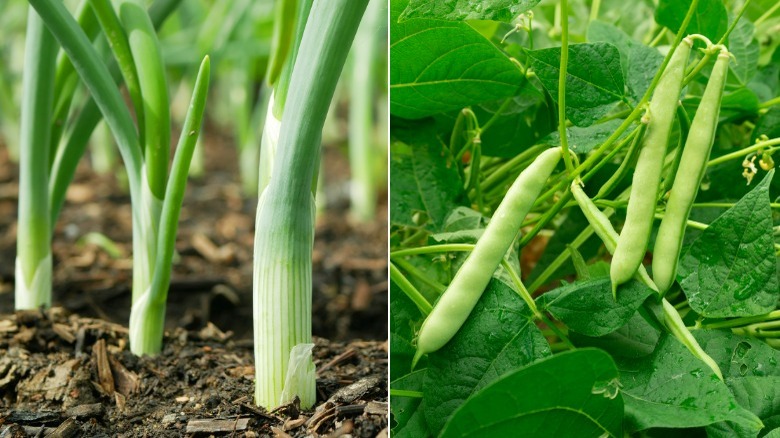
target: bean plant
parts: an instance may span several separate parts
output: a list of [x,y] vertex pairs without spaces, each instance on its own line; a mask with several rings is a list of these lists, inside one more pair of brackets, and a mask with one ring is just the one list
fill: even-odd
[[630,2],[570,0],[480,1],[390,0],[391,215],[390,368],[393,435],[401,437],[520,436],[671,436],[679,428],[684,436],[752,437],[777,434],[780,345],[780,272],[780,186],[772,157],[780,142],[780,60],[773,35],[780,25],[780,9],[772,1],[672,0]]

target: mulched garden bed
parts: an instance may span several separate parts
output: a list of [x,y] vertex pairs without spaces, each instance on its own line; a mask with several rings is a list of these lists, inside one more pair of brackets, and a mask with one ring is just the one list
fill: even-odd
[[[313,331],[316,338],[315,356],[318,402],[313,410],[303,411],[292,405],[267,413],[253,405],[252,317],[251,312],[252,249],[256,200],[241,193],[234,150],[229,138],[212,135],[206,138],[206,175],[189,183],[182,211],[166,319],[168,332],[161,357],[137,359],[127,351],[127,323],[130,308],[131,232],[129,198],[114,175],[98,176],[85,165],[79,168],[54,234],[54,306],[51,311],[12,313],[16,229],[17,171],[0,147],[0,436],[149,436],[340,436],[371,437],[387,435],[387,258],[386,197],[382,197],[375,224],[355,224],[346,219],[348,170],[342,150],[325,148],[326,205],[317,222],[314,257]],[[79,241],[88,232],[101,232],[115,243],[121,254],[113,256],[97,245]]]

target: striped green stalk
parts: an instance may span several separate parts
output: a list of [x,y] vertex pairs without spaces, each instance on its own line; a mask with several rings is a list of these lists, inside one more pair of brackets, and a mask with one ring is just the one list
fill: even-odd
[[373,126],[375,118],[374,99],[376,92],[376,76],[380,39],[380,26],[386,19],[385,2],[378,0],[370,0],[364,19],[360,26],[352,49],[350,91],[349,124],[349,155],[351,179],[350,184],[351,215],[360,222],[373,222],[376,209],[377,187],[375,174],[377,153]]
[[[133,34],[138,40],[139,57],[133,54],[134,60],[119,57],[118,62],[131,62],[138,75],[143,108],[135,108],[137,115],[143,115],[144,121],[146,146],[142,152],[141,142],[128,109],[115,84],[113,77],[85,34],[59,0],[30,0],[30,4],[38,11],[67,54],[114,135],[126,168],[132,205],[134,263],[133,300],[130,325],[130,350],[139,355],[159,353],[161,346],[165,308],[177,222],[193,149],[199,134],[208,86],[209,62],[206,57],[201,66],[187,117],[184,125],[169,179],[167,169],[168,139],[163,140],[165,132],[170,132],[166,88],[163,95],[147,95],[161,92],[160,87],[166,86],[161,62],[154,58],[146,66],[147,59],[159,56],[159,48],[154,43],[157,37],[151,34],[149,17],[142,18],[136,4],[127,2],[120,5],[120,10],[124,11],[131,51],[133,51]],[[116,20],[111,20],[106,31],[120,36],[126,33],[124,28],[116,28]],[[161,77],[144,79],[143,75],[161,75]],[[145,85],[146,80],[154,83]]]
[[[258,193],[262,193],[268,184],[272,174],[277,152],[280,127],[291,79],[292,74],[303,34],[312,4],[312,0],[292,0],[295,7],[285,5],[291,1],[285,0],[280,3],[278,7],[286,10],[285,20],[276,20],[274,30],[274,48],[266,76],[266,83],[272,88],[268,101],[262,133],[260,152],[260,160],[258,180]],[[276,42],[283,36],[289,37],[290,41],[284,42]],[[289,15],[289,9],[297,11],[297,15]]]
[[271,408],[299,397],[303,408],[312,406],[316,398],[314,367],[311,357],[311,290],[314,204],[312,186],[319,159],[322,129],[331,99],[368,0],[315,0],[300,45],[297,63],[292,72],[287,100],[282,118],[278,152],[269,184],[261,194],[257,213],[254,260],[254,320],[256,381],[255,400],[258,405]]
[[15,309],[32,309],[51,306],[51,278],[52,274],[51,233],[49,210],[48,175],[51,129],[49,124],[52,115],[55,64],[58,47],[56,41],[35,11],[31,8],[28,12],[23,84],[23,96],[21,112],[19,198],[16,266]]

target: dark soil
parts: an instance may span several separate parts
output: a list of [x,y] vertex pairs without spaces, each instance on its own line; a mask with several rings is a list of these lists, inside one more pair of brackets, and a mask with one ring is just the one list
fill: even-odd
[[[129,197],[114,175],[97,175],[85,164],[80,167],[57,225],[53,242],[54,264],[54,305],[60,307],[48,312],[12,314],[16,231],[17,171],[0,148],[0,316],[0,349],[0,436],[226,436],[376,436],[387,433],[387,260],[386,197],[381,200],[375,224],[355,224],[347,219],[346,179],[349,171],[342,151],[325,148],[327,206],[317,220],[314,257],[313,333],[317,338],[314,354],[318,372],[318,403],[314,410],[301,412],[292,405],[273,413],[259,411],[252,403],[253,388],[251,290],[255,199],[241,194],[235,150],[226,138],[207,137],[205,176],[190,181],[182,210],[174,271],[168,300],[165,350],[160,357],[137,359],[127,351],[126,325],[129,315],[132,268]],[[94,244],[81,244],[80,239],[89,232],[103,233],[122,251],[117,258]]]

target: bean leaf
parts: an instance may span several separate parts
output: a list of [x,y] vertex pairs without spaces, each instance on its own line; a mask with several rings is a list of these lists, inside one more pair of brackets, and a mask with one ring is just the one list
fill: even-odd
[[[617,102],[625,100],[625,87],[618,49],[611,43],[594,43],[574,44],[569,47],[569,58],[566,81],[566,114],[568,119],[577,126],[589,126],[608,113]],[[561,52],[561,48],[550,48],[527,52],[531,62],[532,68],[552,97],[557,103]]]
[[652,289],[635,280],[625,284],[618,291],[616,301],[612,295],[610,277],[604,277],[596,279],[578,282],[566,285],[541,295],[537,300],[539,307],[549,312],[557,319],[563,322],[572,330],[585,335],[596,337],[605,335],[614,331],[626,324],[649,295],[653,293]]
[[391,179],[396,182],[391,185],[390,201],[393,223],[401,225],[423,226],[432,231],[440,231],[444,226],[447,217],[452,209],[461,204],[463,195],[463,185],[452,157],[429,125],[414,127],[408,134],[397,129],[394,133],[407,142],[396,142],[391,146],[392,153],[390,168]]
[[398,23],[397,18],[406,3],[402,0],[392,0],[390,57],[405,61],[390,63],[390,109],[392,115],[412,119],[416,119],[443,112],[461,109],[466,106],[513,96],[525,79],[518,67],[486,38],[466,23],[440,20],[420,19]]
[[777,260],[774,247],[772,214],[769,197],[769,186],[775,170],[771,170],[761,182],[730,209],[713,222],[693,243],[681,257],[679,264],[678,279],[692,309],[705,317],[731,317],[760,315],[774,310],[780,295],[777,274]]
[[464,20],[491,20],[509,22],[538,4],[541,0],[459,0],[455,1],[449,0],[411,0],[409,5],[400,16],[400,22],[413,18],[430,18],[459,21]]
[[523,436],[553,436],[570,437],[603,436],[622,437],[622,426],[623,402],[619,391],[618,374],[612,358],[601,350],[593,349],[582,349],[556,355],[506,375],[480,391],[465,403],[453,416],[441,434],[441,438],[482,436],[487,437],[502,437],[517,436],[521,430]]
[[761,421],[752,413],[738,405],[726,386],[710,369],[706,364],[695,357],[677,339],[664,334],[651,358],[632,359],[617,358],[623,387],[622,391],[625,403],[626,421],[632,432],[655,427],[692,427],[703,426],[722,421],[731,421],[756,431],[762,427]]
[[[728,26],[728,18],[726,10],[722,0],[699,0],[697,7],[686,30],[686,34],[691,34],[698,33],[706,36],[715,42],[724,34]],[[657,8],[655,14],[656,21],[660,24],[667,27],[672,31],[676,33],[682,24],[687,13],[692,3],[692,0],[660,0]]]
[[551,354],[549,345],[535,324],[530,311],[516,292],[499,280],[493,278],[466,322],[451,341],[440,350],[428,355],[429,365],[424,382],[425,402],[425,419],[432,430],[441,430],[446,421],[459,406],[471,396],[503,375]]
[[651,84],[654,74],[662,64],[663,58],[659,51],[635,41],[618,28],[611,24],[599,21],[593,21],[588,28],[588,40],[592,42],[607,42],[615,45],[620,53],[622,68],[628,90],[628,97],[633,103],[637,103],[642,97]]

